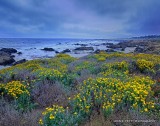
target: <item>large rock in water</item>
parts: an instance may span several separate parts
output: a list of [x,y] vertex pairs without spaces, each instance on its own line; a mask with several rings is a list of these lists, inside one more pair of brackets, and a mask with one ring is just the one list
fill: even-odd
[[1,51],[0,52],[0,65],[8,65],[14,63],[12,62],[16,62],[15,61],[11,55],[5,52]]
[[107,45],[107,48],[115,49],[120,48],[122,48],[122,46],[117,44],[115,45],[114,45],[110,44],[112,45]]
[[8,54],[17,53],[17,50],[13,48],[4,48],[0,49],[0,51],[8,53]]
[[60,53],[68,53],[72,51],[68,49],[67,49],[64,50]]
[[40,50],[49,51],[56,51],[52,48],[45,48],[43,49]]
[[94,51],[94,48],[92,47],[79,47],[74,50],[77,50],[81,51],[86,50],[90,50]]

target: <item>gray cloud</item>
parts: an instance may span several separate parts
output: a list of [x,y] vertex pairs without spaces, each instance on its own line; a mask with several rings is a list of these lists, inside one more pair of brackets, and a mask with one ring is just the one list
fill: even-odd
[[22,0],[0,0],[0,14],[1,18],[0,23],[0,37],[62,37],[68,37],[91,38],[89,37],[96,38],[123,37],[126,37],[134,35],[151,34],[160,34],[160,17],[158,13],[160,6],[159,0],[136,0],[132,1],[126,0],[68,0]]
[[144,2],[143,2],[141,6],[139,7],[134,16],[131,17],[128,21],[128,23],[130,26],[128,30],[128,32],[133,32],[139,34],[160,34],[160,18],[159,11],[160,5],[160,1],[156,0],[149,0]]

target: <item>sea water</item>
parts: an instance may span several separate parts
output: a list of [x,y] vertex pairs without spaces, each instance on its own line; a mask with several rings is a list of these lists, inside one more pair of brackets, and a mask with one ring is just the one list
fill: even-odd
[[[79,52],[74,51],[74,49],[82,46],[79,44],[84,44],[88,47],[93,47],[95,51],[96,49],[107,50],[106,45],[101,44],[104,43],[117,43],[119,42],[114,40],[100,39],[57,39],[39,38],[0,38],[0,49],[3,48],[13,48],[17,50],[18,52],[22,52],[22,54],[12,54],[16,57],[14,59],[17,61],[23,59],[29,60],[41,58],[50,58],[55,56],[57,54],[53,51],[48,51],[40,50],[46,47],[48,48],[52,48],[59,52],[60,52],[66,49],[70,49],[72,51],[69,53],[68,54],[75,57],[81,57],[87,55],[94,51],[77,51]],[[1,65],[0,67],[2,67]]]

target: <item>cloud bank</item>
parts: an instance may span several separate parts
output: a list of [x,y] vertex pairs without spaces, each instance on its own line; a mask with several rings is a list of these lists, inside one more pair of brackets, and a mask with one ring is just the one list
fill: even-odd
[[132,1],[126,0],[68,0],[22,0],[0,0],[0,18],[1,16],[0,25],[0,37],[31,37],[67,38],[110,38],[129,37],[139,35],[156,34],[160,34],[160,14],[159,16],[160,0],[136,0]]

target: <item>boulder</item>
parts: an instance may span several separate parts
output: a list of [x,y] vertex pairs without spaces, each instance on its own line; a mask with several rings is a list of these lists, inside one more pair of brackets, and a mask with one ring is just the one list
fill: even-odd
[[102,45],[115,45],[112,43],[102,43]]
[[136,47],[134,51],[134,52],[139,53],[143,53],[145,51],[144,48],[140,47]]
[[56,51],[52,48],[44,48],[40,50],[49,51]]
[[107,45],[107,48],[117,49],[118,48],[122,48],[122,46],[117,44],[115,45]]
[[72,52],[68,49],[66,49],[61,52],[61,53],[65,53]]
[[121,51],[125,51],[125,48],[127,47],[122,47]]
[[11,55],[5,52],[1,51],[0,52],[0,65],[8,65],[14,63],[12,62],[16,62],[15,61]]
[[55,50],[55,53],[59,53],[60,52]]
[[73,45],[75,45],[86,46],[88,45],[86,44],[81,44],[77,43]]
[[108,49],[104,51],[109,52],[117,52],[112,49]]
[[13,48],[4,48],[0,49],[0,51],[2,51],[8,53],[8,54],[17,53],[17,50]]
[[94,48],[92,47],[79,47],[74,50],[82,51],[85,50],[90,50],[94,51]]
[[26,59],[22,59],[22,60],[17,61],[14,63],[12,64],[15,65],[20,64],[26,62],[27,60]]
[[21,52],[17,52],[18,55],[21,55],[23,53]]
[[97,54],[100,53],[101,50],[99,49],[98,49],[93,52]]

